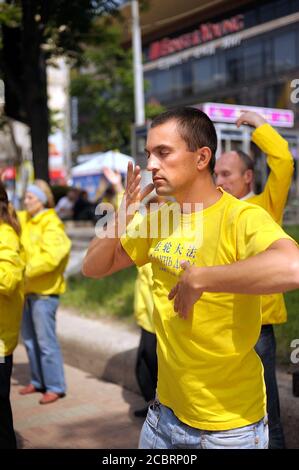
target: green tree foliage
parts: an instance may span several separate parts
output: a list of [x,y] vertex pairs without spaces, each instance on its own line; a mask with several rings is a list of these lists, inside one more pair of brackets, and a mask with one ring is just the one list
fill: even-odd
[[89,38],[89,44],[85,49],[82,67],[72,74],[71,87],[71,94],[79,99],[79,122],[77,138],[80,146],[90,144],[100,144],[104,149],[111,148],[117,148],[128,151],[130,139],[130,127],[134,119],[134,89],[132,67],[132,55],[130,50],[123,49],[121,45],[121,31],[119,27],[111,25],[107,19],[94,26],[92,34]]
[[[134,83],[132,53],[131,49],[124,49],[121,42],[122,36],[121,26],[110,22],[108,17],[94,25],[90,35],[86,39],[86,45],[82,60],[82,67],[73,71],[71,82],[71,94],[77,97],[79,104],[78,108],[79,120],[78,131],[76,137],[80,146],[97,144],[105,150],[113,148],[117,148],[125,152],[130,153],[131,128],[134,118]],[[158,103],[148,103],[145,110],[146,117],[150,119],[166,109]]]
[[1,47],[0,68],[5,84],[6,103],[5,110],[7,116],[20,120],[28,124],[30,128],[35,175],[39,178],[48,179],[48,147],[49,115],[47,101],[47,84],[46,65],[51,62],[52,58],[61,55],[69,57],[74,61],[79,61],[82,50],[81,45],[84,41],[84,36],[89,34],[94,18],[101,16],[105,12],[115,11],[118,5],[117,0],[47,0],[8,0],[0,4]]

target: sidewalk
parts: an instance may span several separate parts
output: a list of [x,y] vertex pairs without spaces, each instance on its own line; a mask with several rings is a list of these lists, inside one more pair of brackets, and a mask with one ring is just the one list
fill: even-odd
[[62,349],[65,362],[71,366],[76,367],[89,373],[100,379],[120,385],[133,392],[139,393],[139,387],[136,380],[135,373],[136,354],[140,336],[139,332],[135,325],[130,326],[119,320],[111,318],[99,319],[95,320],[76,315],[72,310],[60,307],[58,311],[57,320],[57,332]]
[[18,395],[18,390],[28,383],[29,374],[28,361],[24,347],[20,344],[14,354],[14,365],[11,394],[14,422],[19,448],[50,449],[98,449],[137,448],[139,435],[143,420],[133,417],[133,411],[138,408],[143,407],[144,403],[141,397],[116,385],[101,381],[90,374],[65,364],[66,381],[69,388],[66,397],[48,405],[40,405],[38,401],[42,395],[38,393],[25,396]]

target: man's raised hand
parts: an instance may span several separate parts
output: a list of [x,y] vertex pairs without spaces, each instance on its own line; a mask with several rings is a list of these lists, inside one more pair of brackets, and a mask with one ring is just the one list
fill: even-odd
[[121,204],[120,211],[125,211],[127,222],[128,224],[134,216],[135,212],[139,209],[140,203],[145,197],[153,191],[154,187],[152,183],[147,185],[141,192],[141,185],[140,187],[141,179],[140,168],[137,164],[134,169],[132,162],[128,162],[127,179],[125,191],[123,199]]
[[255,112],[251,111],[246,111],[244,110],[237,120],[236,123],[238,129],[241,125],[246,124],[256,128],[267,122],[261,115]]
[[201,269],[190,265],[189,261],[183,261],[180,263],[183,270],[179,281],[170,292],[168,296],[169,301],[174,299],[174,311],[178,313],[181,318],[187,319],[189,314],[191,313],[195,303],[199,300],[203,292],[197,279]]

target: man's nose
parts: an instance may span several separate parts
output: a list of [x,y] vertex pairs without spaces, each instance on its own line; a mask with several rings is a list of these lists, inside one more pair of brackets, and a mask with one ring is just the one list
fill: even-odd
[[217,186],[221,186],[223,183],[223,179],[221,175],[219,174],[217,175],[215,175],[215,182]]
[[155,156],[151,154],[148,158],[147,163],[147,170],[149,171],[153,171],[159,169],[159,161]]

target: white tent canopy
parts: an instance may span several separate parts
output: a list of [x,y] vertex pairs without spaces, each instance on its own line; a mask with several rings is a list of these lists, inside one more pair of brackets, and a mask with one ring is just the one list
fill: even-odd
[[72,177],[79,177],[83,176],[96,175],[102,173],[105,167],[118,171],[122,173],[127,173],[127,166],[129,161],[134,162],[133,158],[130,157],[117,151],[110,150],[104,153],[97,153],[91,154],[92,158],[88,161],[82,164],[76,166],[71,169],[71,173]]

